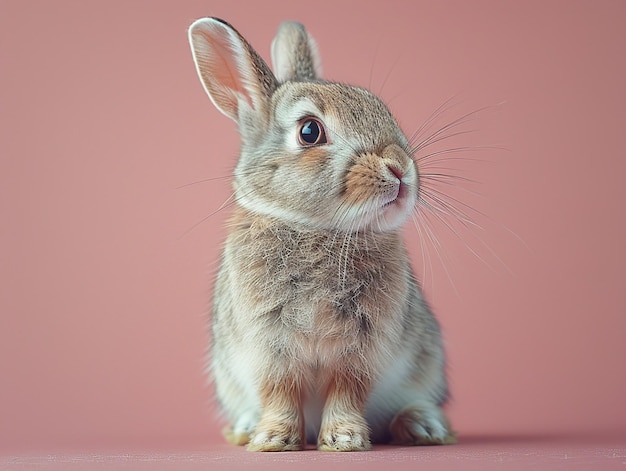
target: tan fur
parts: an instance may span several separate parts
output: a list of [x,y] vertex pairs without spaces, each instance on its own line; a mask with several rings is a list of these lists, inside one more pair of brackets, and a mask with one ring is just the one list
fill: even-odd
[[246,445],[249,442],[250,436],[248,433],[238,433],[234,432],[232,426],[227,426],[222,430],[222,434],[227,441],[229,443],[233,445],[240,446]]
[[[450,443],[453,435],[441,408],[447,397],[444,354],[439,326],[423,298],[412,271],[399,230],[416,203],[419,179],[407,139],[383,102],[364,89],[320,80],[317,48],[301,25],[290,23],[282,25],[271,50],[281,75],[279,83],[249,44],[225,22],[205,18],[191,25],[190,38],[199,75],[216,106],[237,122],[242,138],[241,156],[234,173],[235,204],[213,295],[211,369],[218,398],[230,426],[223,432],[228,441],[254,451],[285,451],[302,449],[307,441],[316,440],[320,450],[351,451],[371,449],[371,443],[394,441],[405,444]],[[309,116],[323,124],[329,141],[312,148],[298,145],[298,123]],[[229,70],[215,70],[216,63]],[[217,51],[226,57],[213,58]]]
[[259,392],[263,409],[260,421],[254,434],[248,444],[248,451],[295,451],[303,449],[305,441],[304,426],[302,411],[301,382],[297,372],[284,378],[265,378],[260,385]]
[[370,387],[371,377],[368,373],[368,365],[359,365],[358,359],[352,358],[354,362],[349,369],[343,370],[339,368],[329,380],[326,395],[327,400],[323,415],[321,428],[318,439],[318,448],[323,451],[362,451],[372,449],[369,437],[369,428],[364,417],[365,405]]
[[303,150],[300,156],[299,160],[299,164],[306,170],[314,170],[318,168],[325,163],[329,156],[329,152],[321,147],[314,147]]

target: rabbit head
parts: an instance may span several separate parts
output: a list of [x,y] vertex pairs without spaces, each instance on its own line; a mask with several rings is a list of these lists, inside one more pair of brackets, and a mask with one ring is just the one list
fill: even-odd
[[240,159],[235,169],[234,188],[237,203],[253,213],[271,217],[304,229],[385,232],[398,229],[411,213],[417,201],[419,179],[408,141],[385,104],[373,94],[362,88],[322,80],[317,45],[300,23],[286,22],[280,26],[271,48],[274,73],[242,36],[226,22],[213,18],[204,18],[194,22],[188,31],[196,68],[203,86],[216,107],[238,124],[242,142]]

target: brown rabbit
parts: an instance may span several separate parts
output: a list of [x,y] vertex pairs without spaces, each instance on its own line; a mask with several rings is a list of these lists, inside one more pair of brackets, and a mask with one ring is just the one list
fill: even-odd
[[237,31],[221,19],[207,18],[193,22],[188,33],[199,77],[216,108],[238,123],[242,144],[234,179],[235,207],[216,282],[212,318],[213,335],[211,365],[218,399],[231,426],[224,431],[228,441],[255,451],[302,450],[307,441],[316,441],[320,450],[349,451],[371,449],[371,441],[419,445],[451,443],[455,439],[441,408],[448,397],[444,354],[439,326],[424,300],[410,265],[399,230],[417,203],[419,176],[407,139],[383,101],[362,88],[321,80],[316,44],[299,23],[283,22],[271,47],[275,74]]

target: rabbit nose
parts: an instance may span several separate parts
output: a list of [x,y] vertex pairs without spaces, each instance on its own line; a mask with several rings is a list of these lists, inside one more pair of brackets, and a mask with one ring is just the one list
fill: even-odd
[[397,165],[387,163],[386,165],[388,169],[395,178],[396,176],[397,182],[394,183],[397,185],[397,190],[396,199],[402,199],[406,194],[407,189],[406,188],[406,183],[403,181],[404,173]]
[[381,155],[383,161],[390,173],[389,176],[393,176],[401,181],[408,171],[407,164],[408,156],[401,147],[396,144],[392,144],[385,147],[382,152]]
[[395,165],[391,164],[387,164],[387,167],[392,174],[399,180],[402,181],[402,179],[404,175],[403,171],[400,169]]

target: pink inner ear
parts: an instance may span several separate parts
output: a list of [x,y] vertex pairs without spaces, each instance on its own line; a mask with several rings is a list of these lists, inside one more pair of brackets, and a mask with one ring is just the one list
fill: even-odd
[[240,78],[240,71],[236,61],[236,53],[233,49],[228,37],[220,34],[219,39],[216,35],[210,43],[213,49],[214,60],[210,67],[212,68],[211,72],[215,80],[225,87],[242,94],[246,93]]
[[229,33],[220,26],[204,25],[195,29],[192,34],[196,58],[202,80],[209,94],[218,108],[233,119],[237,120],[238,114],[238,100],[243,97],[251,104],[249,95],[242,81],[239,61],[244,60],[238,52],[238,46],[232,42]]

